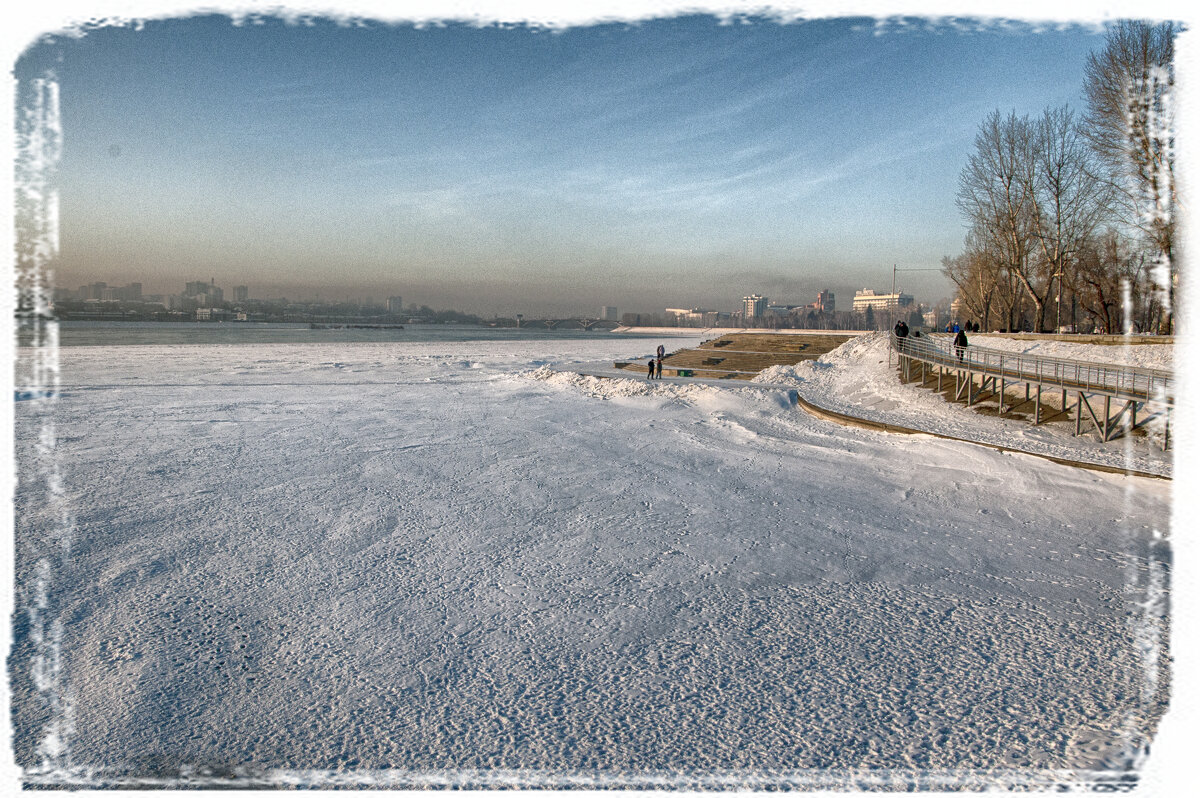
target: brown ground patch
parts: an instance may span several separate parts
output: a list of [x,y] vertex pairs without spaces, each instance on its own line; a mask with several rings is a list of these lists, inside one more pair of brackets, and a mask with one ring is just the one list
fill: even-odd
[[[679,370],[691,372],[690,376],[700,378],[749,380],[765,369],[775,365],[793,365],[804,360],[814,360],[856,336],[842,333],[787,334],[773,333],[736,333],[722,336],[705,342],[696,348],[678,350],[663,358],[663,376],[679,376]],[[644,375],[646,371],[645,361],[616,363],[617,367]]]

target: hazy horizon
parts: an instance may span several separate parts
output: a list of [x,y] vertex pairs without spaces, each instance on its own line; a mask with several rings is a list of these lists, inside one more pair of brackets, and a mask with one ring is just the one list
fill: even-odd
[[809,303],[825,288],[848,310],[855,289],[890,290],[894,263],[899,287],[928,304],[953,295],[953,284],[932,269],[962,249],[964,227],[954,203],[957,181],[981,120],[993,109],[1033,114],[1066,103],[1081,113],[1085,56],[1104,44],[1100,27],[859,18],[725,24],[703,15],[548,30],[532,27],[299,24],[270,18],[234,25],[228,17],[209,15],[96,28],[39,42],[16,62],[18,80],[53,72],[60,89],[64,147],[59,169],[61,255],[51,266],[58,287],[141,281],[147,293],[178,293],[190,279],[249,286],[251,297],[362,299],[401,295],[404,301],[483,315],[594,315],[602,304],[633,312],[661,312],[665,306],[735,309],[742,295],[758,293],[787,304]]

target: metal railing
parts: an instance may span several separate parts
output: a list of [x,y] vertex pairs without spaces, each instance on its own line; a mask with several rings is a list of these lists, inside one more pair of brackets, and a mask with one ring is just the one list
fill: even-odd
[[998,377],[1004,380],[1017,380],[1070,390],[1101,394],[1134,401],[1155,401],[1173,406],[1174,384],[1172,372],[1162,370],[1015,353],[969,345],[958,351],[949,335],[942,335],[901,338],[891,333],[891,347],[898,355],[938,365]]

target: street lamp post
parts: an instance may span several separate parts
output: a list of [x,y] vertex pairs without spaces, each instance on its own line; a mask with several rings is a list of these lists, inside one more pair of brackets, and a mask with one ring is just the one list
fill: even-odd
[[1062,325],[1061,323],[1062,317],[1061,311],[1062,309],[1062,296],[1063,286],[1062,277],[1063,275],[1061,263],[1055,276],[1058,282],[1058,290],[1056,296],[1056,325],[1055,334],[1060,334]]

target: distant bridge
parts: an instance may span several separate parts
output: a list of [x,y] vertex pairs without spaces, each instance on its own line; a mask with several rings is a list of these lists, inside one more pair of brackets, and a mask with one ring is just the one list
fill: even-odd
[[563,330],[591,330],[600,326],[617,327],[617,322],[599,319],[583,318],[565,318],[561,319],[522,319],[520,324],[521,328],[539,328]]

